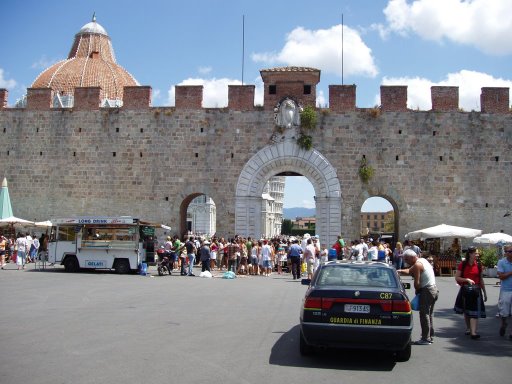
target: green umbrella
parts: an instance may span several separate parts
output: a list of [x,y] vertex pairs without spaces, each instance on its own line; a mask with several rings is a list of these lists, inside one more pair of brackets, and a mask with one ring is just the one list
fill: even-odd
[[3,178],[2,186],[0,192],[0,219],[8,218],[13,216],[13,213],[9,195],[7,183],[7,178]]

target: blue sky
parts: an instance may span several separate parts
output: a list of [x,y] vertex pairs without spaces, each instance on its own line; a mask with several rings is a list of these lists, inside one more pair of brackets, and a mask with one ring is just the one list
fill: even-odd
[[[97,22],[104,27],[111,38],[118,63],[129,71],[141,85],[150,85],[153,91],[153,106],[174,105],[174,86],[184,84],[204,84],[204,107],[222,107],[227,105],[227,85],[242,83],[256,85],[256,104],[262,104],[262,84],[259,71],[266,68],[290,65],[315,67],[321,70],[321,81],[317,88],[317,99],[320,106],[328,106],[328,84],[342,84],[341,67],[341,25],[342,13],[344,22],[343,37],[343,83],[357,85],[357,107],[372,107],[380,104],[379,85],[408,85],[408,107],[415,109],[431,109],[430,86],[435,85],[459,86],[460,107],[465,110],[480,110],[479,96],[481,87],[494,86],[511,87],[512,17],[510,0],[296,0],[292,2],[269,0],[190,0],[186,1],[140,0],[107,1],[1,0],[0,5],[0,19],[4,32],[0,45],[0,87],[9,89],[8,105],[13,106],[44,68],[67,57],[75,35],[96,13]],[[242,19],[245,14],[245,40],[242,39]],[[310,197],[297,197],[298,201],[307,200],[312,204],[312,192]],[[245,55],[242,50],[242,40],[245,44]]]

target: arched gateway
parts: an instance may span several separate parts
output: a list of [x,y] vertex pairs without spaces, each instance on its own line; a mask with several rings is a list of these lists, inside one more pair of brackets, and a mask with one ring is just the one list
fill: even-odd
[[324,156],[315,149],[309,150],[301,149],[294,140],[288,140],[265,147],[257,152],[245,165],[242,170],[237,183],[235,205],[235,230],[237,234],[259,238],[262,234],[261,212],[262,204],[262,194],[265,184],[270,177],[282,174],[299,174],[305,176],[312,184],[315,192],[316,210],[316,233],[320,236],[320,240],[323,246],[330,246],[341,232],[341,188],[335,169]]

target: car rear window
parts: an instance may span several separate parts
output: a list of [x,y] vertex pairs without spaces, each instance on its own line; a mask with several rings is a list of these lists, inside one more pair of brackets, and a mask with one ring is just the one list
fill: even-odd
[[383,287],[396,288],[397,284],[396,279],[392,270],[388,268],[371,266],[359,266],[355,267],[334,265],[322,268],[318,277],[317,282],[317,286],[349,286],[372,287]]

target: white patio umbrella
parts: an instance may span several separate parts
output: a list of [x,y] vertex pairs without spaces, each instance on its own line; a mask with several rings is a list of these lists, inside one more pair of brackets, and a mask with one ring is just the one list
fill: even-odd
[[16,216],[9,216],[0,220],[0,227],[11,226],[29,227],[34,225],[34,222],[15,217]]
[[39,227],[50,227],[52,226],[52,222],[48,220],[45,221],[37,222],[34,223],[34,226]]
[[499,243],[508,244],[512,244],[512,236],[501,232],[499,233],[493,233],[483,234],[480,236],[473,238],[473,242],[477,244],[490,245],[495,245]]
[[407,233],[405,236],[406,239],[412,240],[432,238],[445,238],[449,237],[460,238],[473,238],[482,234],[482,230],[448,225],[444,224],[441,224],[436,226],[423,229]]

